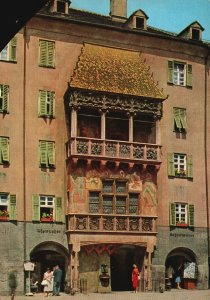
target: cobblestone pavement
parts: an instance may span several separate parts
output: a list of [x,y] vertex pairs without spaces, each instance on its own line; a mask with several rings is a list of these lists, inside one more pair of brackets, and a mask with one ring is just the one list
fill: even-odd
[[[43,300],[47,299],[52,300],[65,300],[69,299],[74,300],[127,300],[210,300],[210,290],[204,290],[200,291],[196,290],[172,290],[170,291],[165,291],[164,293],[152,292],[148,292],[146,293],[140,292],[136,294],[131,292],[115,292],[104,294],[97,293],[85,294],[76,294],[72,296],[68,294],[62,294],[58,297],[54,296],[44,297],[43,293],[35,294],[32,296],[15,296],[15,300]],[[8,300],[11,298],[8,296],[0,296],[0,300]]]

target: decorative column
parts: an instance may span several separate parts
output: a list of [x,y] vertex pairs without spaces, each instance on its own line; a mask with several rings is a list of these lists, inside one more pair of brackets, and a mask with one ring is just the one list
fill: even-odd
[[133,140],[133,115],[131,114],[129,114],[129,142],[131,142],[132,144]]
[[106,136],[106,120],[105,115],[106,117],[106,113],[105,111],[101,111],[101,139],[104,140],[105,140]]
[[70,258],[70,279],[71,289],[71,293],[74,294],[74,293],[79,291],[79,270],[78,272],[79,264],[79,260],[78,255],[80,250],[80,246],[79,243],[75,243],[77,244],[73,244],[73,245]]
[[159,145],[161,144],[161,135],[160,124],[160,120],[158,117],[156,120],[156,144],[160,144]]
[[77,135],[77,112],[75,108],[73,107],[72,106],[71,113],[71,137],[76,137]]

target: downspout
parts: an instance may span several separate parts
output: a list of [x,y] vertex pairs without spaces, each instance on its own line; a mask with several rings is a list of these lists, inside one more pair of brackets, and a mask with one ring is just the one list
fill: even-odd
[[23,200],[24,210],[23,215],[24,221],[24,234],[23,238],[24,248],[24,261],[28,260],[27,259],[26,246],[26,171],[25,152],[26,140],[25,123],[25,119],[26,115],[25,111],[26,95],[26,55],[27,39],[26,34],[27,36],[26,24],[23,29],[24,48],[23,67],[23,112],[23,157]]
[[[209,201],[208,182],[208,153],[207,148],[208,144],[207,140],[208,136],[208,128],[207,130],[208,122],[207,124],[208,116],[208,110],[207,112],[208,106],[208,65],[209,53],[208,53],[205,58],[205,116],[204,123],[205,121],[204,132],[204,140],[205,146],[204,144],[205,152],[205,171],[206,189],[206,208],[207,226],[207,234],[208,252],[208,259],[209,263],[208,264],[210,263],[209,259],[210,255],[210,244],[209,229],[210,225],[209,214]],[[210,274],[207,275],[210,276]]]

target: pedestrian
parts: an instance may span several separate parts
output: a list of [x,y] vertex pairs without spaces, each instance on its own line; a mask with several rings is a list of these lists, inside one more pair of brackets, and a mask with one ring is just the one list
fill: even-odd
[[180,287],[181,283],[182,269],[182,265],[180,265],[177,269],[175,273],[175,279],[176,287],[177,289],[181,289],[181,285]]
[[53,289],[53,272],[49,269],[51,268],[47,268],[47,270],[44,274],[42,283],[40,284],[44,285],[44,296],[47,297],[48,297],[49,293],[52,293]]
[[10,290],[10,292],[11,300],[13,300],[15,296],[15,292],[17,287],[17,283],[16,272],[18,271],[14,270],[12,271],[8,274],[8,283]]
[[53,291],[53,295],[58,296],[59,296],[60,292],[60,287],[62,279],[62,271],[59,266],[60,265],[56,265],[54,269],[53,275],[54,277]]
[[134,293],[137,293],[137,290],[140,278],[140,273],[136,264],[133,264],[132,277],[132,284],[134,291]]

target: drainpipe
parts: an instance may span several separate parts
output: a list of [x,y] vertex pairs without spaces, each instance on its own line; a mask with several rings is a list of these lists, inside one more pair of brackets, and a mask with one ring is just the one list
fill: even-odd
[[205,116],[204,122],[205,120],[204,134],[205,152],[205,167],[206,193],[206,202],[207,220],[207,234],[208,252],[208,259],[209,261],[210,253],[210,244],[209,229],[210,225],[209,214],[209,201],[208,182],[208,159],[208,153],[207,148],[208,142],[207,144],[208,132],[207,126],[208,114],[207,108],[208,106],[208,61],[210,53],[208,53],[205,58],[205,114],[204,118]]
[[23,238],[24,248],[24,260],[25,262],[27,258],[26,249],[26,171],[25,152],[26,140],[25,123],[25,119],[26,115],[25,111],[26,93],[26,54],[27,40],[27,36],[26,24],[23,29],[24,47],[23,69],[23,113],[23,157],[23,198],[24,204],[23,202],[24,208],[23,216],[24,220],[24,234]]

